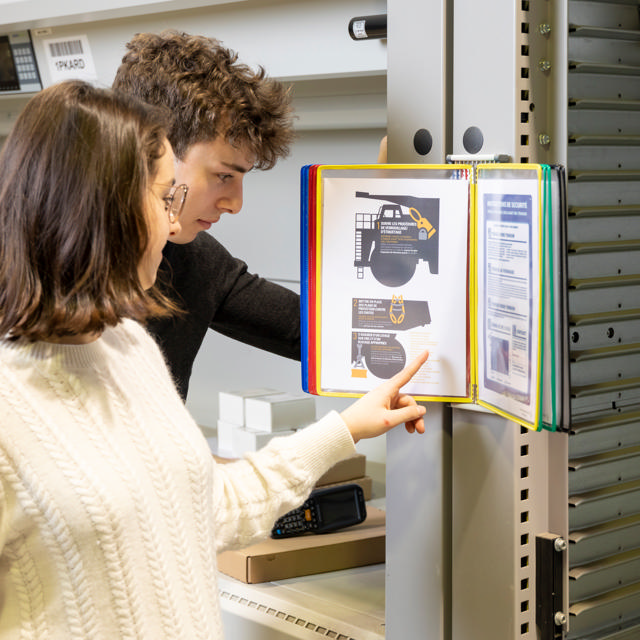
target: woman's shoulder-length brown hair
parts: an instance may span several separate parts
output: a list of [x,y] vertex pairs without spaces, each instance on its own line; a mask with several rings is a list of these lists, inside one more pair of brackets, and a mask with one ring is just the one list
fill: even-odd
[[76,80],[48,87],[31,99],[19,116],[0,154],[0,335],[38,340],[100,331],[126,317],[143,320],[153,314],[166,314],[167,301],[142,287],[137,269],[149,239],[144,203],[160,157],[164,154],[165,124],[159,112],[130,98]]

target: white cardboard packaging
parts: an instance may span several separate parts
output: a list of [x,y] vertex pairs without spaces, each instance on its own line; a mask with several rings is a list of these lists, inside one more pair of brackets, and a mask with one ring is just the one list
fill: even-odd
[[231,424],[245,426],[245,399],[278,393],[276,390],[268,388],[255,388],[246,390],[232,391],[223,391],[219,392],[218,418],[222,421]]
[[283,393],[245,398],[245,426],[250,429],[265,432],[281,431],[300,428],[312,423],[316,420],[315,400],[312,396]]
[[286,436],[294,433],[296,431],[292,430],[273,432],[267,432],[257,431],[243,427],[234,427],[232,434],[232,451],[234,456],[241,457],[244,453],[257,451],[268,444],[270,440],[277,436]]
[[233,431],[238,428],[240,426],[223,420],[217,420],[217,450],[220,455],[229,456],[233,456]]

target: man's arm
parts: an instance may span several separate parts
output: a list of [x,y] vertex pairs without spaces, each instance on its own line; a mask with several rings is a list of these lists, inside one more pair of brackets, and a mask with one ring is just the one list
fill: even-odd
[[298,294],[286,288],[245,271],[237,280],[222,306],[218,310],[210,325],[211,328],[226,336],[288,358],[301,360],[300,329],[300,299]]
[[165,292],[178,302],[184,311],[181,316],[150,322],[148,327],[160,345],[183,399],[186,395],[194,360],[209,328],[244,343],[293,359],[300,360],[300,319],[299,296],[291,290],[249,273],[244,262],[232,256],[217,240],[207,233],[200,233],[194,241],[186,245],[167,244],[158,282]]

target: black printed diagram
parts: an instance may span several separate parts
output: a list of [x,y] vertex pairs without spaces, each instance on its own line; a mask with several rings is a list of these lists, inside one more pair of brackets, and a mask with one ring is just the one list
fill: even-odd
[[354,265],[357,269],[358,278],[364,278],[364,269],[368,267],[377,281],[388,287],[399,287],[410,281],[420,260],[427,262],[431,274],[437,274],[439,266],[439,199],[402,195],[375,195],[357,190],[354,197],[364,199],[375,200],[380,203],[375,212],[357,212],[355,228],[355,254]]

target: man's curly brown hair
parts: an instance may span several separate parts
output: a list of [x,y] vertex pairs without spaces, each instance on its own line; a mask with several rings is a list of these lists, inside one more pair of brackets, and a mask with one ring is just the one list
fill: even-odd
[[168,137],[178,158],[183,159],[187,151],[193,144],[209,141],[220,136],[235,147],[244,147],[255,156],[255,169],[271,169],[279,159],[288,155],[294,135],[290,90],[277,80],[268,77],[262,67],[255,71],[239,61],[237,54],[214,39],[168,30],[159,34],[139,33],[126,45],[128,49],[116,74],[112,89],[135,96],[147,103],[167,108],[171,123]]

